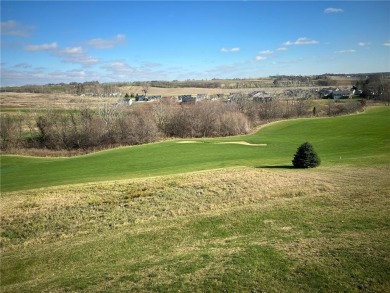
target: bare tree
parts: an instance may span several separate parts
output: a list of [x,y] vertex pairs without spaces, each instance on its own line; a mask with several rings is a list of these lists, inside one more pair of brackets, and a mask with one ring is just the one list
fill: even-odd
[[149,90],[150,86],[147,84],[146,84],[142,86],[141,90],[144,94],[144,96],[146,96]]
[[299,99],[295,101],[294,106],[295,111],[296,115],[296,116],[300,117],[302,116],[306,116],[308,111],[307,110],[307,101],[304,99]]
[[22,142],[23,134],[23,126],[24,118],[21,114],[15,115],[3,114],[5,115],[1,115],[0,128],[0,149],[5,150],[16,147]]

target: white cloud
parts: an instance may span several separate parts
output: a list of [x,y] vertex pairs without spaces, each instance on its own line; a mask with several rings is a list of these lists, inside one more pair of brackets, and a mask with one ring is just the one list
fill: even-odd
[[274,53],[273,51],[269,50],[263,50],[265,51],[260,51],[259,54],[268,55],[270,55]]
[[110,72],[111,73],[119,75],[119,76],[131,74],[135,72],[135,69],[129,65],[123,62],[117,61],[114,61],[101,67],[104,69]]
[[35,26],[29,26],[21,24],[21,23],[14,20],[9,20],[5,22],[1,22],[0,29],[1,35],[15,36],[18,37],[27,37],[31,35],[31,30],[33,30]]
[[255,60],[256,59],[257,61],[261,61],[269,59],[268,58],[264,56],[256,56]]
[[122,34],[119,34],[113,37],[114,38],[106,39],[99,38],[88,40],[86,43],[91,46],[100,49],[105,49],[114,47],[126,41],[126,36]]
[[67,48],[60,50],[60,53],[67,55],[69,54],[70,55],[79,55],[84,53],[84,51],[82,47],[67,47]]
[[338,53],[343,54],[346,53],[354,53],[357,51],[353,49],[348,49],[350,50],[340,50],[335,52]]
[[337,8],[326,8],[324,11],[324,13],[331,14],[335,13],[339,13],[343,12],[343,9]]
[[299,38],[295,41],[286,41],[286,42],[282,44],[288,46],[295,45],[301,45],[318,44],[319,42],[319,41],[308,39],[310,38],[304,37],[300,37],[302,38]]
[[239,52],[240,50],[240,48],[236,47],[234,48],[229,48],[231,49],[223,48],[222,47],[221,52],[226,52],[224,53],[233,52]]
[[369,43],[364,42],[360,42],[359,41],[358,46],[364,47],[369,45]]
[[390,46],[390,41],[383,43],[384,46]]
[[[29,45],[23,48],[27,51],[49,51],[55,56],[59,57],[62,62],[69,63],[79,64],[85,66],[91,66],[96,64],[100,62],[100,59],[88,55],[86,51],[80,46],[76,47],[72,47],[60,48],[55,41],[52,43],[43,44],[35,45]],[[92,45],[98,48],[110,48],[122,42],[126,39],[124,35],[120,35],[120,34],[109,40],[96,39],[88,42]]]
[[284,51],[289,50],[285,47],[281,47],[276,50],[278,51]]
[[78,58],[68,59],[67,63],[76,63],[81,64],[85,66],[90,66],[98,63],[101,61],[98,58],[90,56],[81,56]]
[[69,79],[73,80],[74,79],[78,80],[83,79],[87,76],[87,72],[83,70],[78,70],[72,69],[74,70],[64,71],[54,71],[49,74],[57,78],[61,78],[69,80]]
[[54,50],[58,48],[57,44],[58,43],[54,42],[49,44],[33,45],[29,45],[25,47],[25,50],[30,51],[43,51]]
[[[172,73],[173,73],[171,69],[167,69],[161,64],[150,62],[143,63],[141,66],[134,66],[130,65],[122,60],[113,60],[104,64],[100,68],[106,72],[102,75],[103,79],[113,81],[146,80],[152,80],[161,79],[165,77],[167,78]],[[175,79],[174,77],[169,79]]]
[[55,55],[59,56],[63,62],[68,63],[80,64],[84,66],[90,66],[96,64],[100,61],[99,59],[94,57],[88,56],[84,49],[81,47],[68,47],[63,49],[59,49],[55,51]]

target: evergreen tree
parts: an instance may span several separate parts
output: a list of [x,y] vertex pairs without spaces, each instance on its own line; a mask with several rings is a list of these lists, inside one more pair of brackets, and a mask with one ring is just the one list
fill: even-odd
[[319,157],[315,151],[313,147],[309,142],[305,142],[298,148],[296,153],[292,162],[294,167],[299,168],[312,168],[316,167],[320,165],[321,161]]

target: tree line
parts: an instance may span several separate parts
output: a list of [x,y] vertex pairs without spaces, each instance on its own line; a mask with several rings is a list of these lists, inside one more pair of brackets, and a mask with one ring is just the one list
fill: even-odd
[[363,105],[358,101],[352,100],[345,103],[338,103],[331,101],[323,106],[313,107],[311,100],[303,100],[290,101],[275,99],[265,102],[257,102],[249,100],[245,95],[240,95],[230,102],[214,101],[201,101],[190,105],[178,104],[175,99],[161,99],[155,102],[128,107],[120,103],[113,105],[104,104],[97,109],[86,108],[75,110],[52,110],[33,112],[5,113],[1,114],[0,141],[0,150],[9,152],[19,149],[79,150],[89,150],[99,148],[106,148],[122,145],[138,145],[157,141],[168,138],[186,138],[230,136],[243,134],[247,133],[260,124],[275,120],[311,116],[329,116],[360,111]]

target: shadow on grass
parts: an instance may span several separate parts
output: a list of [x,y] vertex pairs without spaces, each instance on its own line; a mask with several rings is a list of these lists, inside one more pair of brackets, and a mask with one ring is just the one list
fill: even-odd
[[275,169],[295,169],[295,167],[291,165],[265,165],[263,166],[258,166],[255,168]]

